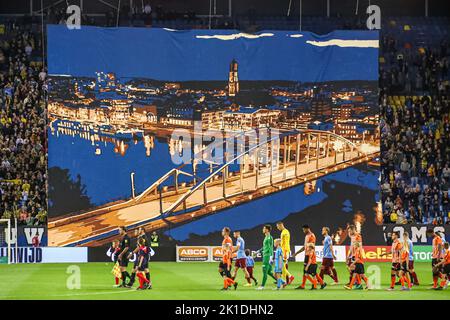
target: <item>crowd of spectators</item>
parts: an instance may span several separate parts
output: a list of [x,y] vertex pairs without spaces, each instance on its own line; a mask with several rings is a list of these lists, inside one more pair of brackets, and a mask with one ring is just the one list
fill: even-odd
[[442,39],[439,45],[431,48],[414,48],[409,42],[401,46],[393,35],[386,35],[381,39],[382,43],[383,53],[382,57],[383,63],[380,68],[380,86],[385,89],[387,94],[396,94],[398,93],[419,95],[417,94],[443,95],[446,90],[446,80],[448,80],[449,66],[449,52],[448,48],[449,44],[447,39]]
[[45,134],[46,116],[45,96],[46,92],[46,73],[42,63],[41,45],[41,38],[38,34],[12,23],[4,30],[4,34],[0,35],[0,201],[0,218],[17,218],[19,225],[34,225],[45,224],[47,219],[46,188],[46,175],[47,155]]
[[[401,50],[394,36],[384,36],[382,42],[381,56],[385,67],[380,67],[381,151],[381,187],[383,210],[383,223],[419,223],[439,225],[450,224],[450,207],[449,202],[450,180],[450,123],[449,57],[448,42],[445,38],[439,44],[431,48],[401,46]],[[400,103],[393,103],[389,95],[401,95]]]

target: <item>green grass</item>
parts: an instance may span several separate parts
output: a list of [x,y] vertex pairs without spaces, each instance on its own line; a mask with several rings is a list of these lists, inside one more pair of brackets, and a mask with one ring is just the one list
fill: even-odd
[[[257,300],[274,299],[306,299],[310,300],[331,299],[369,300],[374,299],[446,299],[450,299],[450,289],[442,291],[429,290],[431,279],[431,270],[430,263],[416,263],[416,271],[422,286],[412,288],[412,292],[402,292],[396,286],[396,291],[390,292],[384,290],[389,286],[390,263],[366,263],[366,269],[373,264],[381,269],[381,289],[366,291],[360,290],[346,291],[342,285],[330,286],[323,290],[312,291],[308,290],[294,290],[292,285],[281,291],[273,291],[274,284],[272,280],[268,281],[265,291],[256,291],[254,287],[247,288],[239,287],[237,291],[220,292],[222,282],[217,272],[217,265],[213,263],[194,263],[152,262],[151,269],[154,290],[139,291],[131,289],[113,288],[114,279],[111,273],[112,263],[92,263],[78,264],[81,276],[81,289],[68,289],[66,283],[70,281],[69,264],[32,264],[0,265],[0,300],[11,299],[183,299],[218,299],[222,300],[253,299]],[[341,284],[348,281],[348,273],[343,263],[337,263],[337,269]],[[290,262],[290,269],[296,277],[294,284],[297,285],[301,277],[301,264]],[[255,268],[255,275],[258,281],[261,277],[261,267],[258,263]],[[243,274],[241,270],[237,280],[244,284]],[[326,277],[326,282],[331,282],[330,278]]]

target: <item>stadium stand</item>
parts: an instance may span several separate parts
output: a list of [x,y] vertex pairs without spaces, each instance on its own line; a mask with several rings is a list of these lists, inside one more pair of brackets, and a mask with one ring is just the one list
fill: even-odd
[[[450,21],[447,17],[403,17],[383,18],[380,40],[380,102],[382,142],[381,171],[381,187],[384,223],[420,223],[441,224],[450,223],[449,191],[450,182],[449,65],[449,52],[448,33]],[[40,18],[23,17],[4,21],[5,31],[1,39],[0,55],[1,123],[0,191],[2,200],[0,204],[0,215],[4,217],[17,216],[23,224],[45,223],[46,219],[46,170],[45,111],[45,72],[42,68]],[[176,29],[209,28],[209,18],[197,16],[193,11],[185,12],[166,11],[160,5],[147,13],[143,9],[124,6],[119,17],[119,26],[147,27],[151,26]],[[250,10],[246,15],[211,19],[211,26],[218,29],[265,30],[298,30],[298,17],[275,16],[261,16]],[[354,18],[304,16],[302,22],[302,29],[322,34],[338,29],[365,29],[365,20]],[[118,18],[113,10],[103,14],[83,15],[82,24],[102,26],[115,26]],[[50,23],[65,23],[66,15],[62,9],[49,8],[45,14],[45,22]]]
[[46,118],[45,97],[45,82],[46,74],[42,67],[41,44],[40,35],[31,29],[31,25],[24,27],[11,22],[3,25],[4,34],[0,38],[0,167],[0,218],[17,218],[19,223],[23,225],[36,225],[46,223],[47,212],[46,193],[46,159],[47,155],[45,133]]
[[439,225],[450,223],[449,188],[450,176],[449,139],[450,135],[449,114],[449,47],[448,40],[449,20],[444,18],[429,19],[402,17],[388,20],[383,28],[380,55],[380,89],[382,169],[381,184],[384,223],[419,223]]

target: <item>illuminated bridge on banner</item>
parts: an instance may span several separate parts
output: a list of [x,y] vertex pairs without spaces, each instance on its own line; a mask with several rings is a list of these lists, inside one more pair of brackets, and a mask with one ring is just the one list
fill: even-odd
[[[176,168],[169,171],[140,194],[122,202],[107,205],[81,214],[60,218],[49,222],[49,243],[53,246],[100,245],[109,242],[117,236],[117,226],[124,225],[130,230],[143,226],[147,231],[161,229],[177,223],[182,223],[263,197],[300,184],[307,186],[317,179],[326,175],[372,159],[379,154],[379,146],[371,143],[356,144],[331,132],[314,130],[287,131],[250,144],[247,136],[240,152],[235,152],[236,156],[230,158],[225,152],[226,164],[209,163],[208,174],[202,178],[197,175],[194,164],[192,174]],[[191,181],[179,183],[180,175],[188,176]]]

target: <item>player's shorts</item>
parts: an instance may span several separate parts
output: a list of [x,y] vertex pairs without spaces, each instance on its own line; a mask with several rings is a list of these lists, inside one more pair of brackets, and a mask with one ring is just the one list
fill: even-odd
[[433,268],[437,263],[439,263],[438,259],[434,258],[432,258],[431,264]]
[[450,277],[450,264],[445,264],[447,265],[444,265],[443,269],[443,273],[446,275],[448,276],[446,277]]
[[225,263],[221,261],[219,264],[219,269],[221,270],[220,273],[223,277],[224,276],[231,278],[231,274],[227,267],[227,263],[226,265]]
[[218,267],[220,268],[218,269],[226,270],[227,268],[227,266],[224,262],[220,261]]
[[307,270],[306,269],[306,273],[312,276],[316,276],[317,272],[317,264],[311,264]]
[[333,258],[323,258],[322,261],[322,265],[323,267],[328,269],[329,268],[333,268],[334,266],[334,262]]
[[253,277],[253,267],[248,267],[247,265],[246,269],[250,277]]
[[409,260],[408,263],[408,269],[410,270],[414,269],[414,260]]
[[433,258],[432,260],[433,274],[435,275],[439,275],[443,270],[442,266],[438,267],[435,271],[435,265],[439,263],[439,259]]
[[119,261],[119,266],[122,267],[127,267],[129,262],[128,258],[124,258],[124,257],[120,260]]
[[397,262],[393,263],[392,264],[391,270],[394,271],[400,271],[401,269],[401,264]]
[[240,258],[235,260],[235,266],[239,268],[246,268],[246,258]]
[[142,267],[138,267],[138,271],[145,271],[145,269],[148,269],[148,262],[143,262],[141,266]]
[[304,262],[304,272],[306,272],[306,267],[308,263],[309,259],[309,258],[310,257],[305,255]]
[[356,263],[355,266],[354,273],[361,275],[365,273],[364,264],[360,263]]

